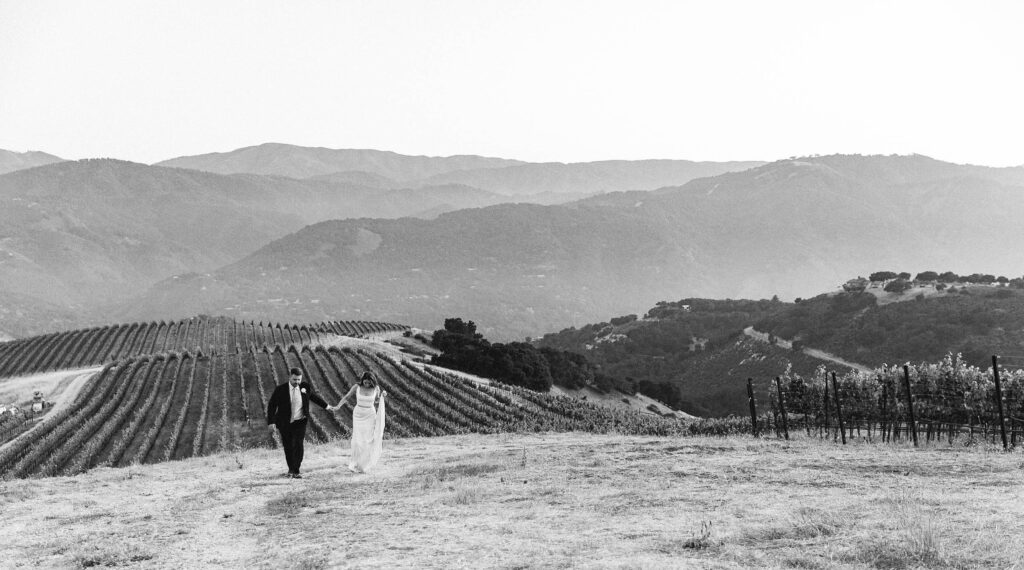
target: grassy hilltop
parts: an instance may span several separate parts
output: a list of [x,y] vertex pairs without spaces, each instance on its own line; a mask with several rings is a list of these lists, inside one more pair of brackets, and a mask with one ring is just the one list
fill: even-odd
[[433,568],[618,567],[641,568],[1015,568],[1021,564],[1015,538],[1024,533],[1024,480],[1020,455],[993,452],[987,447],[935,447],[919,450],[899,446],[854,444],[843,447],[813,439],[691,438],[541,433],[404,439],[386,442],[383,464],[376,473],[355,475],[344,469],[348,446],[335,442],[307,447],[304,480],[282,479],[283,459],[279,450],[249,450],[152,465],[98,469],[79,476],[0,482],[0,502],[6,523],[0,528],[0,556],[8,567],[240,568],[415,567]]

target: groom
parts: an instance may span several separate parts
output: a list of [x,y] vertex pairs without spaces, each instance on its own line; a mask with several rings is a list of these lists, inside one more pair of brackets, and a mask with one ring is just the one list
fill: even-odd
[[287,477],[301,478],[300,468],[303,457],[303,444],[309,413],[309,402],[312,401],[323,408],[327,408],[327,403],[313,392],[310,383],[302,381],[302,371],[297,368],[291,368],[289,382],[277,386],[269,400],[267,411],[267,422],[272,432],[274,424],[280,433],[288,469]]

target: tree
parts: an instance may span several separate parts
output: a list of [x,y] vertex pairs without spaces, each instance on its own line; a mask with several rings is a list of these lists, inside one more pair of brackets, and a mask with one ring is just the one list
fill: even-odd
[[484,345],[488,344],[481,334],[476,332],[476,324],[472,321],[464,321],[460,318],[447,318],[444,322],[444,329],[434,331],[431,343],[434,347],[444,352],[454,352],[466,345]]
[[444,327],[447,332],[464,335],[477,338],[482,338],[482,335],[478,335],[476,325],[473,321],[464,321],[460,318],[446,318],[444,322]]
[[898,276],[897,273],[890,271],[881,271],[870,274],[869,279],[874,282],[875,281],[885,281],[889,280],[894,279]]
[[902,279],[894,279],[887,284],[884,288],[885,292],[901,293],[906,290],[910,288],[910,284],[906,280]]
[[947,271],[939,275],[939,281],[946,283],[954,283],[959,281],[960,277],[956,274],[950,271]]
[[925,271],[917,274],[917,276],[913,279],[916,281],[939,281],[939,274],[934,271]]
[[970,275],[960,278],[965,282],[977,284],[990,284],[996,281],[995,275],[987,274],[974,273]]
[[911,276],[911,274],[907,272],[900,272],[897,276],[898,279],[906,280],[910,280]]

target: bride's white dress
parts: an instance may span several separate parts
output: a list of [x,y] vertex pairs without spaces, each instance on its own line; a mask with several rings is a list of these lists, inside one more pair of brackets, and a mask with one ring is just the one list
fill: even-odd
[[381,398],[375,412],[373,402],[380,391],[376,388],[372,393],[364,396],[360,390],[356,389],[356,405],[353,410],[353,432],[351,442],[351,458],[348,466],[350,470],[361,472],[371,469],[378,461],[382,452],[382,443],[385,420],[385,398]]

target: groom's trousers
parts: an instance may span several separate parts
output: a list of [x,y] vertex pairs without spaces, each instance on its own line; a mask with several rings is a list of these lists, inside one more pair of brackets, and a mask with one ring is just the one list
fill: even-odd
[[303,457],[304,451],[303,444],[308,419],[303,419],[286,424],[278,425],[281,437],[287,464],[290,473],[299,473]]

